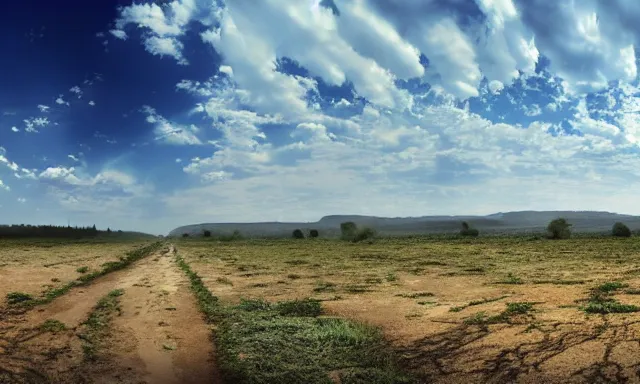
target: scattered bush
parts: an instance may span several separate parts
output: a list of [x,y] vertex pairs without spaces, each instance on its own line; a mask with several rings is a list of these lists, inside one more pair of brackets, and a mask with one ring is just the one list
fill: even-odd
[[463,222],[462,223],[462,228],[460,232],[460,236],[476,237],[479,235],[479,231],[477,229],[473,228],[465,221]]
[[311,238],[315,238],[319,237],[319,233],[318,230],[314,229],[311,229],[309,233],[309,237]]
[[358,242],[366,240],[375,238],[377,234],[377,233],[373,228],[367,227],[365,227],[359,230],[358,230],[352,240],[354,242]]
[[31,301],[33,300],[33,296],[29,294],[21,292],[11,292],[6,295],[6,298],[7,304],[12,305]]
[[341,236],[342,240],[353,240],[355,237],[357,233],[357,225],[353,222],[344,222],[340,224]]
[[572,224],[569,224],[565,218],[559,218],[553,220],[548,224],[547,229],[549,234],[549,238],[554,239],[567,239],[571,237],[571,232],[570,228]]
[[211,237],[212,233],[210,232],[212,231],[206,230],[203,231],[203,236],[206,237]]
[[89,268],[87,266],[83,266],[78,268],[75,270],[79,273],[82,273],[83,274],[88,272]]
[[295,229],[292,234],[293,238],[298,239],[304,239],[305,237],[303,231],[299,229]]
[[612,235],[616,237],[631,237],[631,231],[628,226],[621,222],[618,222],[613,225],[612,231]]

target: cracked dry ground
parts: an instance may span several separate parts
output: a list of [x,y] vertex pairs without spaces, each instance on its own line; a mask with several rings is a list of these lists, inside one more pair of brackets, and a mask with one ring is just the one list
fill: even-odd
[[[213,344],[210,340],[211,330],[203,321],[186,278],[174,263],[174,248],[170,247],[148,256],[125,269],[99,278],[87,286],[74,288],[49,304],[26,310],[0,309],[0,383],[70,383],[182,383],[186,382],[215,383],[220,382],[215,369]],[[118,288],[124,292],[119,298],[119,306],[113,315],[105,336],[97,346],[92,358],[87,358],[84,341],[80,337],[87,326],[83,323],[87,320],[99,300]],[[67,327],[63,330],[43,330],[41,325],[48,320],[57,320]]]

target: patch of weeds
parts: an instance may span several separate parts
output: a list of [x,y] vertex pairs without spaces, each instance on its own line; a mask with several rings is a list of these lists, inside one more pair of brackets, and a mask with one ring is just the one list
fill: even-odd
[[627,288],[628,284],[623,283],[619,282],[608,282],[601,285],[596,288],[599,291],[607,293],[616,291],[623,288]]
[[372,277],[371,278],[367,278],[364,280],[366,284],[381,284],[383,281],[384,280],[380,278],[376,278]]
[[522,332],[527,333],[529,333],[533,331],[534,330],[541,330],[540,324],[538,323],[532,323],[527,326],[527,328]]
[[506,309],[500,314],[488,317],[486,316],[485,312],[480,312],[464,320],[464,324],[475,325],[481,325],[502,323],[509,322],[510,318],[517,315],[524,315],[529,313],[533,308],[534,303],[528,302],[514,302],[512,303],[506,303]]
[[268,284],[266,283],[257,283],[250,285],[250,287],[255,288],[263,288],[268,287]]
[[587,282],[584,280],[533,280],[534,285],[535,284],[543,284],[564,285],[579,285],[584,284]]
[[178,264],[189,277],[200,308],[209,323],[216,323],[216,330],[214,336],[217,349],[217,363],[224,382],[241,384],[258,383],[294,383],[325,384],[337,381],[344,383],[399,384],[416,382],[399,369],[398,359],[378,328],[343,319],[316,317],[322,309],[319,302],[309,299],[271,304],[261,300],[243,300],[238,306],[224,307],[219,304],[218,299],[209,292],[200,279],[180,256],[176,255]]
[[99,300],[86,321],[82,323],[84,330],[78,335],[83,341],[83,351],[86,360],[95,360],[97,356],[97,352],[102,342],[109,332],[109,328],[114,312],[120,313],[121,309],[119,305],[119,298],[124,292],[121,288],[108,293],[106,296]]
[[506,284],[519,285],[524,283],[522,279],[521,278],[516,276],[509,272],[505,280],[499,281],[496,283],[501,284]]
[[58,278],[52,278],[51,281],[54,282],[59,282],[62,281]]
[[229,279],[226,277],[218,277],[217,279],[216,277],[216,282],[222,284],[229,285],[233,286],[233,282]]
[[287,277],[288,278],[292,280],[299,279],[301,278],[301,276],[297,274],[288,274]]
[[412,299],[426,297],[431,297],[435,296],[433,293],[429,292],[414,292],[412,293],[396,294],[395,296],[404,298],[408,298]]
[[471,267],[473,268],[469,268],[463,269],[463,271],[468,273],[475,274],[482,274],[486,272],[486,269],[483,267]]
[[8,305],[13,305],[29,303],[34,301],[34,299],[32,295],[26,293],[20,292],[11,292],[6,295],[6,301]]
[[416,267],[408,270],[408,272],[414,275],[421,275],[425,270],[425,268],[417,267]]
[[612,297],[613,293],[621,289],[628,287],[628,285],[620,282],[607,282],[591,290],[591,292],[586,304],[580,308],[586,313],[599,314],[624,313],[640,312],[640,307],[633,305],[620,303],[619,301]]
[[625,294],[634,295],[640,295],[640,289],[635,289],[631,288],[633,289],[628,289],[624,291]]
[[176,349],[176,346],[169,344],[165,344],[167,343],[163,344],[163,349],[167,350],[171,350],[172,351]]
[[597,335],[600,335],[606,331],[609,327],[609,323],[605,322],[606,323],[596,325],[594,329]]
[[83,266],[78,268],[77,267],[76,272],[83,274],[87,272],[88,272],[89,268],[87,266]]
[[422,305],[435,305],[438,303],[434,301],[418,301],[417,304]]
[[67,328],[65,324],[57,320],[53,319],[49,319],[39,326],[39,329],[44,332],[58,333],[59,332],[66,330]]
[[398,280],[398,278],[396,274],[394,273],[389,273],[385,276],[385,280],[388,282],[393,282]]
[[350,293],[361,293],[370,292],[371,290],[369,286],[368,285],[356,284],[351,284],[353,285],[348,285],[344,287],[344,291]]
[[314,292],[331,292],[335,291],[336,284],[334,283],[329,282],[325,281],[318,281],[313,289]]

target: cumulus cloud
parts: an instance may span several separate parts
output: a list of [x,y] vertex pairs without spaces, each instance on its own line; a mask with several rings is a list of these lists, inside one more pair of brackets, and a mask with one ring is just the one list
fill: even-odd
[[95,106],[97,104],[92,100],[87,103],[91,106]]
[[55,102],[59,105],[65,105],[69,106],[71,104],[63,99],[63,95],[59,95],[58,98],[56,98]]
[[4,183],[0,178],[0,190],[9,191],[10,191],[10,187],[5,184]]
[[17,132],[21,131],[15,126],[12,126],[14,127],[11,127],[11,129],[13,132]]
[[51,108],[48,106],[40,104],[39,106],[38,104],[38,109],[42,112],[44,113],[49,111],[48,110]]

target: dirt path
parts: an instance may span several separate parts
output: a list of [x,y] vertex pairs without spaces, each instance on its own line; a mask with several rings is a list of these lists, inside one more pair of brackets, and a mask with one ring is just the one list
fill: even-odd
[[[189,382],[220,383],[214,367],[214,351],[210,337],[211,331],[203,321],[185,276],[174,263],[174,249],[172,247],[148,257],[123,270],[98,279],[88,286],[73,290],[47,305],[8,319],[0,319],[0,382],[27,382],[27,380],[61,382],[81,380],[92,383],[155,383],[164,384]],[[78,334],[97,302],[114,289],[124,289],[124,293],[120,298],[120,316],[114,316],[109,326],[109,335],[99,350],[96,361],[86,361]],[[64,323],[68,330],[53,333],[40,330],[40,325],[51,319]]]

